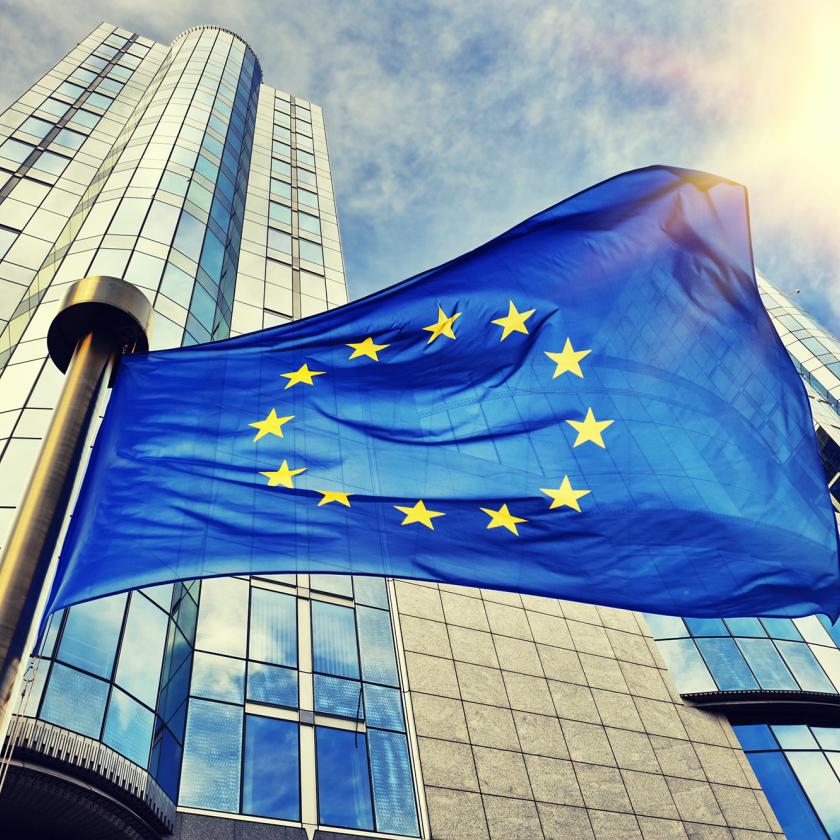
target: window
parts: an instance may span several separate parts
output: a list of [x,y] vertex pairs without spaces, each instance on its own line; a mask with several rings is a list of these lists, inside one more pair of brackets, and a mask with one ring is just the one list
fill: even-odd
[[108,683],[74,669],[55,663],[52,667],[40,715],[42,719],[83,735],[94,738],[99,737],[108,691]]
[[299,212],[298,216],[298,220],[300,228],[313,234],[320,235],[321,230],[319,218],[306,213]]
[[244,755],[242,812],[251,815],[290,820],[300,820],[299,729],[295,722],[252,715],[247,715],[245,725],[245,750]]
[[312,601],[312,625],[313,667],[316,672],[359,679],[359,666],[353,609],[321,601]]
[[90,111],[84,109],[80,109],[72,115],[70,122],[71,124],[75,123],[78,125],[93,129],[101,119],[100,116]]
[[23,163],[36,148],[32,145],[13,139],[7,139],[0,147],[0,156],[19,163]]
[[33,117],[28,117],[23,123],[18,130],[39,138],[44,138],[50,130],[54,127],[52,123]]
[[64,662],[105,678],[110,677],[112,671],[127,595],[118,595],[82,603],[70,608],[59,647],[58,658]]
[[291,226],[291,208],[275,202],[269,202],[269,218],[274,221]]
[[833,751],[840,749],[840,727],[810,727],[800,724],[772,725],[736,725],[734,729],[766,795],[789,840],[810,840],[814,838],[832,838],[840,836],[840,752]]
[[297,610],[296,597],[256,587],[251,588],[251,613],[249,659],[293,667],[297,667]]
[[302,260],[306,260],[319,265],[323,265],[323,252],[321,246],[304,239],[300,239],[299,243],[300,249],[300,256]]
[[338,827],[373,830],[372,803],[367,751],[367,739],[364,734],[316,726],[316,756],[318,780],[319,819],[322,824]]
[[154,725],[154,714],[118,688],[114,688],[111,693],[102,740],[130,760],[142,767],[147,766]]
[[268,248],[276,250],[287,254],[291,254],[291,239],[290,235],[269,227],[267,240]]
[[66,128],[60,131],[53,140],[53,143],[74,150],[79,149],[86,140],[86,136]]
[[186,729],[179,801],[181,805],[235,813],[239,811],[243,712],[242,707],[207,700],[193,699],[190,703]]
[[61,174],[70,162],[69,158],[47,151],[43,151],[40,156],[33,161],[32,166],[35,169],[50,173],[57,176]]

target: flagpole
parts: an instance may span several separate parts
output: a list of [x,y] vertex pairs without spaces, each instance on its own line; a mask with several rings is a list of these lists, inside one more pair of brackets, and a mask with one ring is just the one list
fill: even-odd
[[148,350],[147,334],[152,312],[150,303],[138,288],[116,277],[91,276],[72,284],[48,330],[47,342],[50,358],[67,376],[0,563],[0,743],[2,747],[20,689],[25,663],[30,651],[39,605],[68,506],[102,383],[113,375],[115,364],[122,354]]

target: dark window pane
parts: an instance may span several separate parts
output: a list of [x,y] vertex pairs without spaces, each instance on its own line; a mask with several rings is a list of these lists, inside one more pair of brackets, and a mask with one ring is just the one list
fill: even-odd
[[785,757],[780,751],[766,753],[749,753],[748,758],[758,779],[787,837],[791,840],[825,840],[826,836]]
[[112,671],[127,596],[122,594],[79,604],[70,609],[60,643],[58,659],[100,676],[109,678]]
[[251,715],[246,715],[245,749],[243,781],[243,813],[279,819],[300,820],[299,755],[298,723],[294,722]]
[[405,835],[417,836],[419,832],[413,792],[412,777],[406,739],[402,734],[372,730],[368,732],[377,831]]
[[361,719],[363,715],[363,708],[360,694],[362,685],[356,681],[317,674],[313,676],[314,687],[315,710],[318,712],[356,719]]
[[249,700],[276,705],[294,708],[298,706],[298,693],[297,672],[293,669],[253,662],[249,662],[248,667],[247,696]]
[[293,667],[297,666],[297,601],[293,596],[252,586],[251,595],[251,619],[249,659]]
[[316,726],[316,754],[319,818],[321,824],[340,827],[373,830],[373,824],[366,738],[363,734]]
[[359,670],[354,615],[352,608],[341,606],[320,601],[312,600],[312,634],[314,671],[353,678],[359,678]]
[[100,680],[56,663],[52,668],[40,716],[44,720],[65,728],[93,738],[99,737],[108,691],[108,684]]
[[745,661],[732,638],[717,638],[705,639],[701,638],[696,641],[719,688],[724,691],[732,690],[755,689],[758,685],[748,668]]
[[240,764],[242,748],[242,707],[205,700],[192,699],[190,703],[185,739],[179,805],[237,813],[239,809],[240,787]]
[[104,730],[103,741],[134,763],[146,769],[153,731],[154,719],[152,712],[117,688],[114,688],[111,695]]
[[363,606],[357,606],[357,618],[363,678],[367,681],[395,686],[399,685],[397,673],[390,616],[389,612]]
[[766,724],[755,724],[753,725],[739,725],[733,727],[742,747],[745,751],[758,750],[775,750],[779,748],[769,728]]

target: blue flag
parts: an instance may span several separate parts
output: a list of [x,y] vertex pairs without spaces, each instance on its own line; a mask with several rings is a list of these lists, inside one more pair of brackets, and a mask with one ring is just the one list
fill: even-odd
[[341,308],[298,322],[212,344],[156,352],[123,360],[61,557],[51,608],[135,587],[194,577],[269,572],[374,574],[511,590],[668,614],[704,616],[793,615],[840,612],[837,535],[804,388],[761,303],[754,278],[745,188],[703,173],[654,166],[618,176],[544,211],[465,256]]

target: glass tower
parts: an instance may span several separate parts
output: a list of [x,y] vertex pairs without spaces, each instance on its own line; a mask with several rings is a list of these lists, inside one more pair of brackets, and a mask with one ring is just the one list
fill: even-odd
[[[385,836],[493,840],[497,838],[721,838],[838,837],[840,670],[837,629],[818,616],[790,621],[667,619],[546,598],[433,584],[360,577],[278,574],[169,583],[72,607],[54,616],[32,659],[6,755],[10,757],[0,801],[4,837],[137,838],[321,838]],[[47,358],[45,332],[69,283],[92,274],[120,276],[142,289],[153,305],[152,349],[217,340],[317,313],[348,300],[323,120],[319,106],[264,85],[259,60],[241,37],[218,27],[193,27],[166,45],[102,23],[0,116],[0,539],[5,538],[63,380]],[[762,279],[766,304],[809,390],[831,493],[840,500],[840,344]]]

